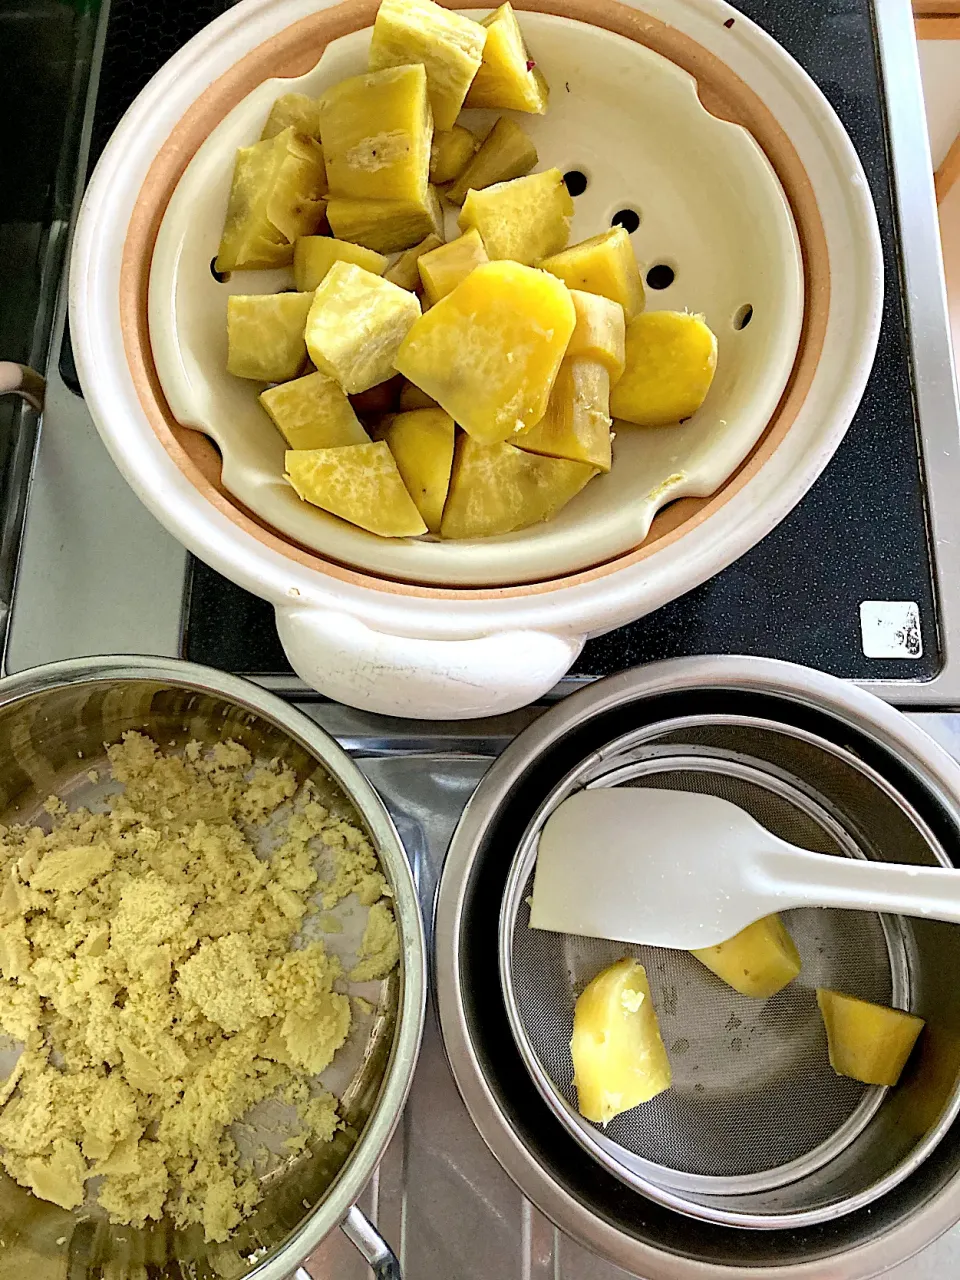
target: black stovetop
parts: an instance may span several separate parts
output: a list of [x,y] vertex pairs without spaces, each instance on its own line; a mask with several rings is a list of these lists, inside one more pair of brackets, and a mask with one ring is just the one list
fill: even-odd
[[[736,8],[759,23],[797,58],[831,101],[859,152],[876,203],[884,251],[886,290],[882,330],[875,365],[861,406],[844,441],[823,476],[792,514],[757,546],[721,574],[659,611],[586,644],[573,674],[602,675],[653,659],[707,653],[741,653],[772,656],[814,666],[853,679],[925,680],[938,673],[941,663],[913,380],[902,302],[897,230],[888,160],[883,90],[876,49],[871,0],[733,0]],[[159,6],[142,0],[112,0],[93,137],[95,156],[131,99],[163,61],[225,6],[221,0],[172,0]],[[278,674],[290,671],[274,629],[272,607],[228,582],[199,561],[192,561],[182,650],[187,658],[247,674]],[[908,660],[866,658],[861,649],[859,606],[863,600],[914,601],[920,610],[923,657]],[[62,363],[69,382],[69,347]]]

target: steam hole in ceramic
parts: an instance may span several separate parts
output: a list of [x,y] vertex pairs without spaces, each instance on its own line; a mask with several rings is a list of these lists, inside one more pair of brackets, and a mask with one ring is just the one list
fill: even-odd
[[582,194],[586,189],[588,185],[588,178],[581,170],[570,170],[563,175],[563,180],[571,197],[576,197]]
[[652,290],[664,290],[674,283],[676,275],[674,268],[665,263],[660,263],[650,267],[646,274],[646,283]]
[[638,228],[641,220],[639,212],[633,208],[625,207],[616,212],[611,219],[611,226],[622,226],[629,234],[633,234]]

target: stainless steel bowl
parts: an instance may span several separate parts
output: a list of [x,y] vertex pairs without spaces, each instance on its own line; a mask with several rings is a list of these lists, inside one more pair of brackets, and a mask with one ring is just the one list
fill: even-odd
[[0,681],[0,823],[32,820],[51,793],[76,806],[90,799],[90,769],[106,771],[105,744],[116,742],[126,730],[144,731],[161,743],[181,746],[193,738],[208,747],[231,737],[246,746],[255,760],[281,759],[295,770],[299,781],[312,780],[330,806],[366,830],[392,889],[401,942],[401,970],[384,981],[373,1029],[347,1088],[349,1131],[272,1178],[260,1203],[227,1245],[206,1246],[194,1231],[178,1231],[166,1220],[140,1231],[110,1225],[103,1217],[84,1217],[39,1200],[4,1175],[0,1176],[0,1271],[4,1276],[143,1277],[201,1280],[227,1274],[249,1280],[287,1280],[303,1262],[325,1236],[340,1224],[382,1278],[400,1276],[396,1258],[354,1206],[395,1129],[413,1076],[425,1013],[425,946],[416,889],[400,839],[376,792],[337,744],[306,716],[250,683],[201,666],[153,658],[110,657],[53,664]]
[[[932,862],[937,845],[954,864],[960,860],[960,768],[903,716],[864,692],[817,672],[758,659],[716,658],[658,664],[600,682],[549,711],[508,749],[482,782],[452,840],[438,894],[435,926],[438,1005],[447,1054],[468,1108],[491,1149],[528,1197],[565,1230],[627,1270],[651,1280],[689,1280],[745,1274],[789,1280],[857,1280],[877,1274],[916,1252],[960,1218],[960,1125],[951,1119],[960,1062],[960,1002],[950,975],[960,959],[960,932],[948,925],[919,920],[903,946],[880,943],[892,963],[885,981],[900,983],[912,1004],[926,1011],[932,1028],[925,1055],[897,1091],[847,1100],[859,1132],[834,1159],[842,1194],[861,1178],[860,1160],[879,1182],[895,1167],[900,1182],[842,1216],[761,1231],[687,1215],[628,1184],[585,1151],[535,1086],[513,1039],[505,1003],[497,982],[499,917],[515,852],[540,806],[563,779],[585,765],[603,774],[629,734],[656,738],[668,720],[737,717],[745,727],[763,721],[821,741],[877,777],[900,815],[914,815],[933,845],[915,836],[905,855]],[[883,829],[893,809],[877,815],[858,813],[855,792],[840,807],[854,815],[858,842],[868,834],[888,858],[897,855]],[[808,762],[806,782],[817,791],[828,790],[823,755]],[[677,1150],[667,1151],[672,1173],[684,1165]],[[789,1197],[789,1183],[762,1194]],[[823,1182],[819,1190],[828,1202],[831,1188]],[[735,1105],[725,1119],[736,1127]],[[657,743],[672,752],[691,748]]]

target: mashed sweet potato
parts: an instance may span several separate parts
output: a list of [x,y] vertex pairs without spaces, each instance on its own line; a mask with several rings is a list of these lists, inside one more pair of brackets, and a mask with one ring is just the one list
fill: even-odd
[[[384,977],[398,961],[399,943],[384,878],[364,832],[332,814],[280,764],[255,768],[242,745],[224,742],[206,756],[196,742],[166,755],[147,737],[131,733],[108,751],[114,780],[121,785],[105,812],[69,811],[55,798],[47,803],[53,826],[0,828],[0,1028],[24,1046],[12,1074],[0,1087],[0,1164],[34,1194],[70,1209],[96,1201],[115,1223],[138,1226],[167,1212],[179,1226],[200,1222],[207,1240],[223,1241],[260,1198],[258,1179],[236,1145],[236,1127],[253,1105],[275,1096],[296,1108],[299,1128],[287,1142],[290,1149],[330,1140],[340,1125],[336,1099],[315,1081],[343,1044],[352,1021],[344,977],[365,981]],[[329,910],[352,892],[370,911],[356,966],[348,976],[321,941],[305,941],[300,932],[307,914]],[[253,838],[273,818],[278,824],[271,854],[258,857]]]

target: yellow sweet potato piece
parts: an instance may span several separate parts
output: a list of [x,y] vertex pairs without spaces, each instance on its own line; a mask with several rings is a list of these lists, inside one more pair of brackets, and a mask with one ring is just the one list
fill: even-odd
[[289,451],[285,454],[286,477],[302,499],[351,523],[385,537],[418,536],[426,532],[426,527],[401,478],[388,445],[383,440],[336,448]]
[[316,99],[300,93],[290,93],[282,96],[275,101],[268,116],[261,134],[261,140],[270,139],[290,127],[317,140],[319,136],[319,108]]
[[565,247],[574,210],[573,203],[559,170],[554,169],[496,184],[481,190],[469,190],[457,223],[461,231],[478,230],[491,260],[509,259],[529,266]]
[[298,236],[313,234],[323,218],[325,183],[323,152],[314,140],[289,128],[274,137],[238,150],[224,228],[215,266],[221,272],[288,265],[293,259],[293,243]]
[[369,66],[371,70],[421,63],[425,67],[430,101],[437,130],[450,130],[456,120],[469,87],[480,66],[486,34],[482,26],[429,0],[382,0],[377,13],[370,45]]
[[429,175],[432,182],[436,184],[442,184],[456,179],[474,155],[479,145],[478,138],[469,130],[455,123],[450,130],[435,132],[431,152]]
[[228,273],[234,270],[280,267],[292,263],[293,247],[266,218],[266,200],[263,194],[263,182],[272,180],[265,177],[267,166],[262,163],[264,157],[250,155],[252,147],[239,150],[238,154],[223,232],[214,266],[218,272]]
[[418,268],[427,302],[431,306],[448,294],[479,265],[490,262],[478,232],[472,230],[457,239],[439,247],[419,258]]
[[403,480],[429,531],[438,534],[448,490],[453,461],[455,428],[452,418],[439,408],[423,408],[395,415],[384,430],[382,436],[389,446]]
[[501,117],[488,134],[474,157],[470,160],[457,178],[445,191],[446,197],[453,203],[462,205],[469,190],[479,190],[529,174],[538,162],[538,153],[532,141],[520,127],[506,117]]
[[316,372],[269,389],[260,394],[260,402],[284,437],[291,450],[309,450],[364,443],[369,439],[340,385],[323,373]]
[[438,408],[436,401],[410,382],[404,381],[399,398],[399,407],[401,411],[408,411],[427,408]]
[[359,245],[325,236],[300,237],[295,243],[293,265],[296,288],[300,291],[314,291],[336,261],[350,262],[376,275],[383,275],[389,262],[385,256]]
[[534,453],[586,463],[602,471],[609,471],[612,461],[609,407],[610,373],[599,361],[581,358],[565,358],[562,364],[550,396],[546,413],[539,423],[512,439],[518,448]]
[[642,426],[662,426],[677,423],[690,417],[700,408],[712,383],[717,359],[717,341],[701,316],[665,311],[644,313],[634,318],[626,327],[626,370],[611,392],[611,412],[613,417]]
[[692,954],[732,988],[744,995],[765,999],[773,995],[798,976],[801,970],[801,961],[796,946],[778,915],[774,914],[753,923],[732,938],[718,945],[693,950]]
[[421,283],[418,265],[419,258],[443,243],[438,235],[431,233],[418,244],[402,253],[384,273],[384,278],[401,287],[413,291],[420,289]]
[[606,232],[583,241],[541,261],[538,265],[565,281],[569,288],[603,296],[621,304],[628,321],[644,309],[645,301],[643,283],[628,233],[623,227],[617,226]]
[[597,474],[595,468],[582,463],[542,456],[523,451],[506,442],[482,444],[463,433],[458,438],[450,487],[441,525],[441,537],[448,539],[479,538],[512,532],[551,518]]
[[604,1125],[619,1114],[645,1102],[670,1087],[673,1075],[660,1033],[645,969],[629,956],[598,974],[578,997],[575,1007],[571,1051],[580,1114],[590,1121]]
[[575,310],[566,287],[553,276],[509,261],[479,265],[450,293],[413,324],[395,357],[395,368],[434,399],[470,434],[487,444],[504,439],[542,419],[553,383],[575,324]]
[[464,105],[469,108],[510,109],[542,115],[547,109],[549,90],[546,81],[527,51],[518,22],[511,4],[506,2],[483,20],[487,33],[481,65],[470,87]]
[[619,304],[601,296],[571,288],[570,293],[576,312],[576,325],[566,352],[566,358],[570,359],[578,357],[598,361],[607,369],[612,385],[622,376],[625,364],[625,325],[623,309]]
[[291,129],[278,134],[274,141],[286,140],[287,152],[266,205],[267,217],[290,244],[294,243],[298,237],[312,234],[317,229],[323,216],[325,205],[326,182],[323,152],[319,142]]
[[443,220],[439,200],[434,189],[429,187],[422,201],[350,199],[332,198],[327,205],[326,214],[331,228],[336,236],[385,254],[406,250],[432,234],[442,240]]
[[359,393],[388,380],[394,373],[394,356],[411,326],[420,315],[420,305],[415,295],[351,263],[340,261],[333,265],[315,292],[306,323],[306,347],[317,369],[335,379],[348,394]]
[[830,1063],[837,1074],[855,1079],[867,1084],[889,1086],[896,1085],[917,1039],[925,1024],[922,1018],[903,1011],[864,1001],[836,991],[819,988],[817,998],[827,1034]]
[[330,193],[334,198],[408,201],[421,204],[426,198],[432,131],[426,76],[423,66],[396,66],[344,80],[324,93],[319,99],[320,132]]
[[281,382],[297,377],[306,363],[307,351],[304,339],[304,331],[312,299],[311,293],[283,293],[270,295],[232,295],[227,300],[228,371],[235,376],[267,382]]

